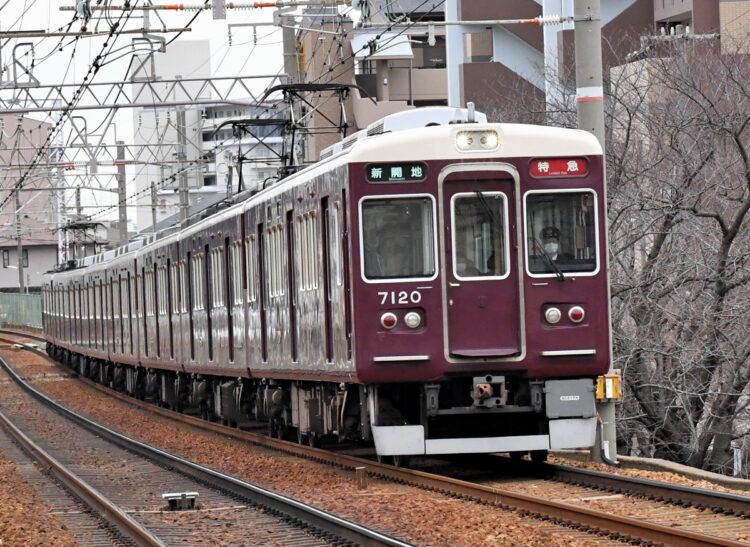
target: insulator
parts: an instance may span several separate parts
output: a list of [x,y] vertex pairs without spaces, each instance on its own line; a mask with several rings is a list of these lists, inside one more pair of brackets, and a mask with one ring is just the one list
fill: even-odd
[[549,14],[551,15],[537,17],[538,24],[541,26],[557,24],[561,24],[567,21],[570,18],[562,16],[558,14]]

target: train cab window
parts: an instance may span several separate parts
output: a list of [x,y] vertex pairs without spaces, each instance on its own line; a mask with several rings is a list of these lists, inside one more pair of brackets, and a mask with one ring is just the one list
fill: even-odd
[[597,229],[596,196],[593,191],[585,190],[561,192],[528,192],[525,197],[527,266],[529,274],[547,276],[574,273],[580,275],[593,274],[598,270],[597,243],[598,238]]
[[407,278],[430,278],[436,275],[434,208],[434,200],[428,196],[423,197],[387,198],[365,198],[360,205],[362,268],[365,280],[377,280]]
[[457,279],[486,279],[501,278],[509,274],[507,212],[507,203],[504,194],[497,192],[456,193],[451,199],[452,223],[452,255],[454,275]]

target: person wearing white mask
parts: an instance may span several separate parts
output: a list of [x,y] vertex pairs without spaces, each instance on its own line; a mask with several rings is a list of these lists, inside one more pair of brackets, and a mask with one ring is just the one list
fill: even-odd
[[560,247],[559,249],[560,232],[556,227],[548,226],[541,231],[541,236],[544,252],[553,260],[557,260],[559,255]]

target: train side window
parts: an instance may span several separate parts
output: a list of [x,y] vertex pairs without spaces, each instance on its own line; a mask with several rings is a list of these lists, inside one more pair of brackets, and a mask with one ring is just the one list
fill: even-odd
[[237,241],[232,245],[231,250],[232,254],[231,259],[233,291],[233,304],[241,304],[243,301],[243,296],[242,285],[243,281],[242,272],[242,248],[241,241]]
[[582,275],[592,275],[598,271],[597,196],[592,190],[552,191],[530,191],[524,196],[525,210],[527,269],[529,274],[541,276],[553,276],[560,272]]
[[268,241],[267,260],[269,267],[270,296],[275,298],[284,294],[283,281],[283,231],[281,226],[274,226],[268,232]]
[[319,274],[318,265],[319,264],[317,251],[318,235],[317,217],[316,213],[313,211],[308,214],[307,218],[308,228],[307,232],[308,240],[308,254],[310,266],[309,268],[310,284],[310,289],[314,290],[318,288],[319,284],[318,279]]
[[431,196],[366,198],[360,202],[360,241],[362,272],[365,280],[412,279],[428,279],[436,277],[435,202]]
[[215,309],[221,307],[225,304],[224,300],[225,290],[224,255],[224,249],[219,247],[214,250],[212,254],[211,277],[212,275],[212,304]]
[[180,309],[180,305],[179,301],[180,297],[179,292],[179,263],[174,262],[170,262],[170,269],[169,273],[170,279],[170,293],[169,297],[171,304],[170,308],[172,313],[179,313]]
[[335,276],[337,286],[341,286],[343,282],[343,263],[342,252],[343,248],[341,236],[341,229],[339,213],[340,203],[336,201],[331,212],[332,222],[332,255],[335,266]]
[[134,344],[133,321],[132,290],[131,285],[132,279],[131,274],[132,273],[128,272],[127,277],[127,292],[126,296],[127,300],[128,326],[128,333],[129,351],[131,355],[134,353]]
[[185,260],[181,260],[179,265],[180,281],[180,311],[183,313],[187,313],[188,309],[188,295],[186,291],[188,286],[186,277],[187,261]]
[[300,257],[300,283],[299,287],[302,292],[308,290],[308,278],[307,267],[308,261],[307,252],[307,248],[305,244],[306,238],[306,224],[304,215],[300,215],[297,219],[297,223],[298,225],[295,232],[295,245],[296,249],[299,249]]
[[246,249],[247,277],[247,281],[249,297],[248,296],[250,302],[256,302],[257,298],[257,290],[255,280],[257,273],[257,260],[256,239],[253,235],[247,237],[245,249]]

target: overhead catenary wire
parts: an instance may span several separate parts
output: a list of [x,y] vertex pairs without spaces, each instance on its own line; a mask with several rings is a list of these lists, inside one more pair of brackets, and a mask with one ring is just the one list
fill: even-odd
[[[160,188],[169,182],[175,182],[178,175],[184,171],[192,169],[204,163],[204,158],[200,158],[190,162],[181,170],[173,173],[159,181],[158,186]],[[355,56],[357,52],[355,52],[351,55],[342,59],[334,64],[331,64],[326,72],[322,72],[314,81],[317,82],[327,77],[331,80],[339,76],[330,74],[341,64],[345,64],[347,60]],[[336,21],[340,36],[344,37],[354,30],[343,31],[342,25],[346,12]],[[204,155],[208,155],[215,152],[236,139],[229,138],[216,145],[213,149]],[[89,215],[91,217],[98,216],[124,203],[121,202],[111,206],[105,207],[96,213]],[[129,195],[125,199],[125,204],[129,201],[147,193],[143,190]],[[385,46],[409,28],[408,23],[407,26],[399,30],[396,36],[389,37],[383,44]],[[427,15],[431,13],[444,2],[439,2],[432,6],[428,12],[417,19],[417,21],[421,20]],[[394,24],[404,20],[414,13],[413,11],[398,19]],[[429,0],[424,0],[415,10],[419,9],[426,4]],[[335,41],[328,48],[329,54],[333,47],[337,45]],[[391,26],[383,32],[391,30]],[[303,35],[308,31],[304,30]],[[195,15],[191,21],[195,20]],[[351,11],[350,7],[347,11]]]
[[[89,218],[97,217],[121,205],[125,205],[130,201],[150,192],[150,188],[146,188],[133,193],[117,203],[104,208],[96,213],[92,213]],[[160,188],[169,183],[174,183],[178,175],[188,170],[194,169],[203,163],[198,159],[190,162],[184,168],[165,177],[156,183],[156,187]],[[382,34],[391,30],[393,26],[405,20],[416,12],[431,0],[423,0],[413,11],[406,14],[393,23],[385,30],[377,35],[376,39],[380,38]],[[431,14],[445,2],[441,0],[432,5],[430,9],[417,18],[415,22],[418,22]],[[408,24],[399,30],[394,36],[390,36],[383,44],[385,46],[409,29],[410,25]],[[208,154],[214,153],[229,142],[236,140],[236,139],[229,138],[214,146]],[[350,59],[354,58],[357,53],[365,49],[366,45],[340,61],[340,64],[344,64]],[[331,73],[334,69],[332,66],[327,73],[323,73],[311,83],[316,83]],[[344,36],[349,34],[353,29],[342,33]],[[339,76],[339,75],[329,78],[329,81]],[[276,105],[282,104],[280,100]]]
[[[101,67],[101,63],[107,56],[107,48],[112,49],[117,38],[117,31],[123,19],[127,22],[134,11],[132,9],[129,11],[123,11],[120,15],[118,19],[111,28],[108,36],[105,40],[99,53],[94,59],[83,79],[82,83],[74,93],[73,96],[63,109],[59,118],[45,140],[39,148],[32,161],[32,165],[27,169],[16,184],[10,189],[10,193],[0,203],[0,210],[1,212],[14,194],[15,190],[22,187],[26,179],[33,170],[35,164],[39,162],[42,157],[46,152],[54,138],[61,129],[63,121],[70,116],[75,106],[90,83],[89,78],[93,79]],[[139,0],[135,0],[135,6]],[[110,40],[113,40],[110,46]]]

